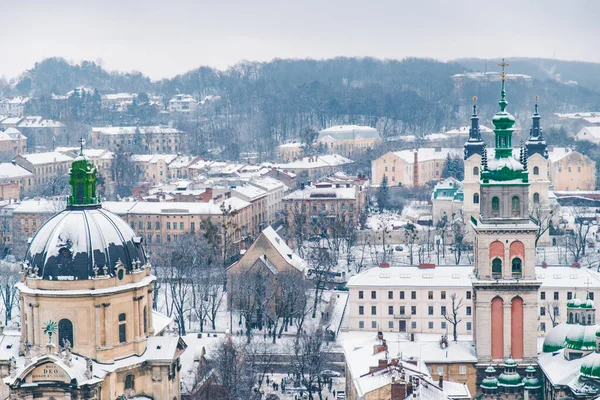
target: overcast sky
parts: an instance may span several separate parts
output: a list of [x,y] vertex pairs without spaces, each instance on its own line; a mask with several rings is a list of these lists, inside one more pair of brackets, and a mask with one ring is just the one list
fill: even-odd
[[412,0],[345,0],[93,0],[0,0],[0,76],[14,77],[46,57],[60,56],[72,61],[99,60],[110,70],[140,71],[156,79],[173,76],[202,65],[226,68],[243,59],[264,61],[274,58],[328,58],[338,56],[369,56],[400,59],[407,56],[428,57],[444,60],[466,57],[526,56],[600,62],[600,1],[594,0]]

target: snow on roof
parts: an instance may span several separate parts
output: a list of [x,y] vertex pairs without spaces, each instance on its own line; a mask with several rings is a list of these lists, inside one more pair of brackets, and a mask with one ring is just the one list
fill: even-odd
[[584,136],[588,136],[584,134],[587,133],[594,138],[600,138],[600,126],[587,126],[589,127],[585,127],[579,132],[578,137]]
[[198,157],[194,156],[188,156],[178,155],[175,159],[170,162],[168,167],[171,168],[182,168],[190,166],[190,164],[194,162]]
[[442,148],[439,147],[435,148],[420,148],[416,150],[405,150],[393,152],[394,155],[403,160],[407,163],[412,164],[414,163],[414,153],[417,152],[419,162],[437,160],[445,160],[450,153],[450,156],[462,156],[462,149],[452,148]]
[[184,94],[180,94],[175,96],[169,100],[169,103],[190,102],[196,102],[195,98],[193,96]]
[[73,161],[74,158],[58,152],[44,152],[42,153],[34,153],[19,155],[23,158],[29,162],[34,165]]
[[271,191],[276,190],[282,188],[286,191],[287,187],[285,184],[278,180],[269,176],[264,176],[262,177],[253,179],[248,182],[250,184],[258,187],[262,189],[267,191]]
[[23,118],[24,117],[10,117],[3,119],[0,123],[0,124],[5,125],[15,125],[19,123]]
[[304,271],[307,264],[301,257],[294,253],[291,249],[279,235],[275,231],[270,225],[262,231],[262,235],[269,240],[272,245],[288,263],[300,271]]
[[61,122],[44,118],[40,116],[25,116],[17,125],[18,127],[23,128],[60,128],[65,126]]
[[4,132],[0,131],[0,141],[9,141],[22,140],[27,139],[21,132],[14,128],[10,127],[11,128],[7,128]]
[[[449,131],[444,132],[446,135],[451,136],[462,136],[469,135],[471,127],[472,126],[464,125],[457,128],[448,130]],[[483,125],[479,125],[480,132],[485,133],[493,133],[493,130]]]
[[137,97],[137,94],[125,93],[113,93],[109,94],[105,94],[101,96],[103,100],[128,100],[133,101],[134,97]]
[[11,104],[23,104],[27,103],[30,99],[29,97],[14,97],[10,99],[9,99],[8,103]]
[[249,185],[237,186],[231,190],[233,196],[234,195],[239,194],[243,200],[250,201],[263,197],[267,194],[266,191],[254,186]]
[[362,272],[350,278],[347,284],[348,287],[362,287],[367,286],[372,287],[376,286],[385,287],[395,286],[412,287],[428,287],[426,286],[467,288],[472,286],[471,279],[473,271],[473,266],[439,266],[429,269],[422,269],[417,266],[392,266],[385,268],[377,266]]
[[284,200],[321,200],[325,199],[348,200],[352,200],[356,199],[356,188],[353,186],[348,188],[344,187],[337,188],[332,183],[331,187],[319,187],[311,186],[296,190],[284,197]]
[[449,136],[443,133],[435,133],[424,136],[426,137],[423,138],[428,141],[434,141],[445,140],[449,138]]
[[304,157],[301,159],[293,161],[288,163],[280,164],[274,164],[274,167],[280,169],[310,169],[328,167],[345,165],[346,164],[353,163],[354,161],[339,155],[336,154],[332,155],[326,155],[310,157]]
[[543,371],[545,375],[551,382],[554,386],[561,385],[566,385],[579,376],[581,364],[586,361],[586,357],[571,360],[567,360],[564,355],[564,349],[554,352],[542,353],[538,354],[538,364]]
[[221,203],[216,204],[212,202],[203,203],[181,202],[145,202],[141,201],[131,202],[104,202],[102,207],[118,215],[129,214],[153,214],[157,215],[162,214],[189,215],[222,215],[221,206],[224,202],[226,208],[231,205],[232,210],[239,210],[249,206],[249,202],[236,198],[230,198]]
[[548,156],[551,162],[556,162],[573,152],[574,150],[564,147],[549,147],[548,150]]
[[301,148],[302,146],[302,144],[298,142],[294,142],[292,143],[288,143],[282,144],[276,147],[279,148]]
[[147,154],[149,155],[132,154],[131,158],[133,162],[146,162],[152,164],[158,163],[159,161],[163,161],[167,164],[169,164],[178,157],[176,154]]
[[349,140],[372,139],[377,139],[381,138],[376,128],[368,127],[369,126],[350,125],[338,125],[323,130],[319,132],[318,141],[344,141]]
[[31,172],[22,167],[15,164],[9,163],[0,163],[0,180],[19,179],[19,178],[32,177],[33,175]]
[[97,133],[105,135],[134,135],[138,129],[140,134],[179,134],[183,132],[173,128],[165,126],[141,126],[139,127],[131,126],[129,127],[93,127],[92,130],[93,133]]
[[11,335],[6,332],[0,336],[0,360],[5,361],[9,360],[13,357],[17,358],[19,353],[20,345],[20,334],[15,334]]

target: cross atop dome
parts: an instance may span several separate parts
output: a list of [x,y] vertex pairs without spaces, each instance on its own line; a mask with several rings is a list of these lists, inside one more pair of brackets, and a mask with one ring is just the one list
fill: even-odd
[[497,65],[502,67],[501,78],[503,82],[505,79],[506,74],[505,73],[505,67],[510,66],[510,64],[506,63],[504,58],[502,58],[502,63],[500,63]]
[[83,148],[86,143],[85,139],[83,137],[81,138],[80,138],[78,142],[80,143],[80,155],[83,155]]

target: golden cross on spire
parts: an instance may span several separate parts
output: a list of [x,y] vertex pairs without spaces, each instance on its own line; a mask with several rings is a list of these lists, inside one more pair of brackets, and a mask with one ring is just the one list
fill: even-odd
[[497,65],[502,67],[502,71],[501,76],[502,81],[506,80],[505,79],[506,74],[505,73],[505,67],[509,66],[511,65],[505,62],[505,58],[502,58],[502,63],[501,63]]

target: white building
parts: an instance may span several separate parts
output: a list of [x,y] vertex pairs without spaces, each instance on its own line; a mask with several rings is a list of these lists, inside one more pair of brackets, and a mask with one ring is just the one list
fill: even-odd
[[575,136],[575,139],[581,141],[588,141],[596,144],[600,144],[600,126],[590,126],[582,128]]
[[198,102],[193,96],[184,94],[178,94],[169,100],[168,109],[169,113],[190,113],[195,111],[198,105]]
[[0,115],[4,116],[15,117],[20,117],[24,116],[26,104],[31,100],[27,97],[16,97],[8,99],[0,99]]

